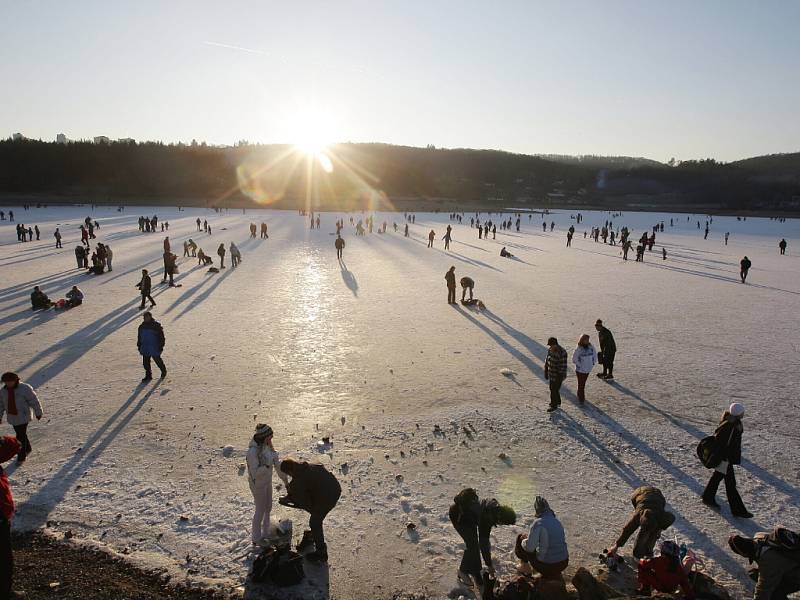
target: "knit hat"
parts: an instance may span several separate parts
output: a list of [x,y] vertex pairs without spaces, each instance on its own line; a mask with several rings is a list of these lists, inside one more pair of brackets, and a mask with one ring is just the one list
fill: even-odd
[[680,550],[677,544],[673,541],[669,540],[664,540],[660,545],[660,551],[661,555],[672,556],[679,556]]
[[265,424],[257,424],[254,435],[257,436],[271,437],[273,434],[273,430],[269,425]]
[[19,442],[15,437],[7,436],[2,436],[0,439],[0,462],[5,462],[11,459],[19,452],[21,447]]
[[516,523],[516,514],[514,510],[510,507],[505,505],[500,505],[497,510],[497,520],[498,524],[507,525],[512,525]]
[[745,409],[744,405],[740,403],[735,402],[730,405],[728,410],[729,414],[734,417],[741,417],[745,414]]
[[755,558],[757,553],[755,541],[751,538],[746,538],[739,535],[733,535],[728,538],[728,543],[733,552],[747,558],[752,562]]
[[539,517],[551,510],[549,505],[547,501],[544,497],[536,495],[534,502],[534,506],[535,516]]
[[549,339],[548,337],[547,345],[549,346],[558,344],[557,338],[555,337],[550,337]]

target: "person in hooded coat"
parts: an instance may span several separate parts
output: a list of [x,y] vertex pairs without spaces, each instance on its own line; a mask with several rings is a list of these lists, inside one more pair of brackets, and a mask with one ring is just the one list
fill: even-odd
[[516,557],[546,578],[557,577],[568,567],[569,557],[564,528],[550,507],[546,499],[541,496],[536,496],[534,503],[535,518],[527,538],[522,534],[518,535],[515,551]]
[[263,539],[268,537],[270,532],[270,523],[273,495],[272,489],[273,471],[277,468],[277,474],[287,486],[289,482],[288,477],[279,468],[279,456],[273,446],[273,429],[267,424],[258,424],[248,449],[246,459],[249,486],[254,498],[255,508],[252,524],[251,536],[253,544],[259,544]]
[[33,388],[29,384],[21,382],[19,376],[12,372],[5,372],[0,379],[3,385],[0,389],[0,423],[6,414],[9,424],[13,427],[21,448],[18,457],[18,462],[22,463],[32,451],[31,444],[27,434],[27,429],[33,412],[37,420],[41,420],[43,413],[41,404]]
[[[14,562],[11,539],[11,523],[15,510],[13,498],[7,474],[0,465],[0,598],[11,600],[26,598],[24,593],[12,591]],[[0,464],[9,461],[19,452],[21,447],[18,440],[9,436],[2,436],[0,440]]]
[[310,513],[309,525],[315,546],[315,551],[305,557],[311,560],[327,562],[328,556],[324,535],[323,522],[328,513],[336,506],[341,494],[341,487],[336,477],[321,465],[287,459],[280,462],[280,469],[292,479],[287,486],[287,495],[279,499],[279,503],[283,505],[304,510]]
[[720,483],[724,478],[727,497],[732,514],[736,517],[749,518],[753,516],[746,508],[741,497],[738,492],[733,466],[741,464],[741,448],[743,428],[742,418],[745,412],[744,406],[739,403],[732,403],[727,411],[723,413],[720,423],[714,433],[719,454],[722,459],[715,469],[702,495],[702,500],[704,504],[716,509],[720,508],[715,498]]

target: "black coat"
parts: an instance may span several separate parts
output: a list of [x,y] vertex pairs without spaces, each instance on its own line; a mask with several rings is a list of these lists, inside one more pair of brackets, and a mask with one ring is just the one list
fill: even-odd
[[452,504],[449,511],[449,516],[456,529],[477,528],[480,552],[486,565],[492,565],[490,539],[490,530],[498,524],[497,516],[500,503],[495,499],[486,499],[467,507]]
[[140,284],[140,291],[142,295],[149,295],[151,291],[151,279],[149,275],[146,275],[142,277]]
[[741,419],[732,419],[729,417],[725,417],[715,431],[713,436],[716,438],[720,456],[722,460],[737,465],[741,464],[741,449],[743,426]]
[[611,355],[615,354],[617,349],[613,335],[607,328],[601,327],[598,333],[599,337],[600,351],[605,355]]
[[325,513],[331,510],[336,504],[341,494],[341,487],[336,477],[321,465],[302,462],[295,465],[290,482],[287,487],[288,498],[296,507],[312,513]]

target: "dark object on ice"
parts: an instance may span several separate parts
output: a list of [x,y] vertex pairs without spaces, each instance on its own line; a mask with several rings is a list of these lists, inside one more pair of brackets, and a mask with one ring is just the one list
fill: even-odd
[[292,551],[287,547],[280,548],[276,546],[271,546],[266,549],[255,559],[252,569],[252,580],[257,583],[271,582],[280,587],[285,587],[295,585],[301,582],[305,576],[302,557],[299,553]]
[[212,273],[219,273],[219,269],[216,267],[210,267],[207,272]]
[[314,546],[314,542],[311,530],[305,530],[302,537],[300,542],[297,545],[296,550],[301,553],[309,548]]

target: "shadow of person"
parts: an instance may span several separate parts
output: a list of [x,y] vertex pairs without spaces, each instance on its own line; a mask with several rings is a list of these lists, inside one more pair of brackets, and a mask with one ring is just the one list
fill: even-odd
[[358,297],[358,292],[359,286],[357,281],[353,273],[348,270],[344,262],[345,261],[340,260],[341,275],[344,282],[348,289],[352,292],[354,296]]

